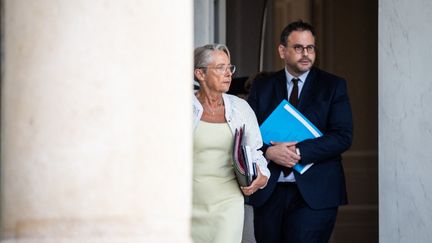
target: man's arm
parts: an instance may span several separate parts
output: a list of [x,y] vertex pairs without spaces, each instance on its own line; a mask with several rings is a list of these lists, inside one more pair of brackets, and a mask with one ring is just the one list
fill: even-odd
[[296,145],[299,149],[301,153],[302,161],[306,163],[319,163],[319,162],[339,155],[345,151],[351,146],[352,140],[353,125],[352,120],[352,114],[349,101],[346,84],[345,80],[340,80],[337,84],[335,94],[330,105],[327,116],[327,125],[321,137],[313,139],[309,139],[301,142]]

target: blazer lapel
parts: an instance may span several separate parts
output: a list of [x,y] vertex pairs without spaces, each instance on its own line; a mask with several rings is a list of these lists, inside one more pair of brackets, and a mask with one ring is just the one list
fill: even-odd
[[286,80],[285,70],[283,69],[277,73],[276,77],[275,92],[274,90],[277,100],[277,105],[284,99],[288,99],[288,94]]
[[314,82],[316,82],[317,77],[317,73],[315,69],[316,68],[312,68],[309,73],[307,77],[303,87],[300,94],[299,101],[297,108],[298,110],[302,112],[306,108],[308,104],[311,99],[311,96],[313,92]]

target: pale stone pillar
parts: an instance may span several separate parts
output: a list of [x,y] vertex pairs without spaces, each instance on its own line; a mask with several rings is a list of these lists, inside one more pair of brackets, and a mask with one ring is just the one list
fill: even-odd
[[431,58],[432,52],[430,47],[432,35],[432,2],[428,0],[399,1],[387,0],[379,0],[379,7],[379,242],[384,243],[409,243],[414,242],[422,243],[431,242],[432,236],[432,179],[431,175],[432,167],[431,147],[432,143],[432,85],[430,72],[432,64]]
[[191,118],[193,27],[192,0],[161,1],[75,0],[4,0],[1,112],[1,242],[57,242],[132,242],[190,242],[189,225],[191,202]]
[[214,27],[215,29],[214,15],[215,5],[214,7],[215,0],[194,0],[194,46],[196,47],[215,42],[214,39]]

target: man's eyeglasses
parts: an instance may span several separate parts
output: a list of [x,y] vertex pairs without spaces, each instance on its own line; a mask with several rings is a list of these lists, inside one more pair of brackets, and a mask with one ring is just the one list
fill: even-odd
[[289,46],[294,49],[294,50],[297,54],[301,54],[305,51],[304,50],[308,51],[306,52],[310,54],[316,53],[315,52],[316,47],[313,45],[304,46],[300,45],[296,44],[298,45]]
[[231,74],[234,74],[236,70],[236,66],[234,65],[226,65],[228,66],[223,65],[222,66],[210,67],[200,67],[198,68],[205,69],[215,69],[217,73],[222,74],[222,75],[226,73],[229,70]]

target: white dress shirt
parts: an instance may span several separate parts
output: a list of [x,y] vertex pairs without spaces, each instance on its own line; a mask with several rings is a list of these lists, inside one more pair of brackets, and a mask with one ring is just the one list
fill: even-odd
[[[290,97],[293,87],[293,82],[291,81],[293,78],[297,78],[299,79],[298,84],[298,92],[299,98],[304,84],[308,74],[309,74],[309,70],[298,77],[296,77],[292,75],[288,72],[286,68],[285,67],[286,80],[288,93],[288,97]],[[278,179],[278,182],[295,182],[295,177],[293,172],[291,172],[286,178],[282,172],[281,173]],[[287,142],[292,142],[290,141],[284,141]]]

